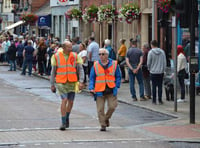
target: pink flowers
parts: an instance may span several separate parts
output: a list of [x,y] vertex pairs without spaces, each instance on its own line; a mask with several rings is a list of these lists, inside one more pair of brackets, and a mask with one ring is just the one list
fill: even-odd
[[81,20],[82,18],[82,12],[77,8],[71,8],[73,9],[69,9],[65,14],[66,18],[70,20],[74,19],[78,19]]
[[26,14],[22,14],[20,18],[22,20],[23,20],[28,24],[35,24],[38,19],[38,16],[32,13],[24,13]]
[[170,8],[171,8],[171,0],[159,0],[158,3],[158,9],[159,7],[161,11],[162,10],[164,13],[168,13]]

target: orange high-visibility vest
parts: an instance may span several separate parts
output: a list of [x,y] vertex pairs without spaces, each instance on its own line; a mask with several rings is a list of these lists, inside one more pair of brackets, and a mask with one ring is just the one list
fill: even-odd
[[77,62],[76,64],[77,58],[77,53],[71,52],[70,53],[67,62],[62,52],[57,52],[55,55],[57,65],[55,66],[57,66],[56,75],[56,83],[66,83],[67,81],[72,82],[76,82],[78,81],[77,74],[76,66]]
[[115,73],[117,66],[117,61],[112,61],[112,66],[108,67],[110,68],[105,69],[100,65],[98,61],[97,60],[94,64],[95,74],[96,72],[96,76],[95,89],[94,87],[95,92],[101,92],[105,90],[106,86],[106,84],[107,84],[109,88],[114,88],[116,86],[115,81]]

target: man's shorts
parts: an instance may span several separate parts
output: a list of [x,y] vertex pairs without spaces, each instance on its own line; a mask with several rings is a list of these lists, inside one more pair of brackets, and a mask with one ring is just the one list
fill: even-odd
[[64,93],[60,95],[61,97],[61,99],[67,99],[73,101],[74,101],[75,96],[75,92],[71,92],[67,93]]

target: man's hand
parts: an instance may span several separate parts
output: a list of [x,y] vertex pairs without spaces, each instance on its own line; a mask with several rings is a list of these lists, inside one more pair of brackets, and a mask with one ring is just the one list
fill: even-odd
[[136,74],[138,73],[138,69],[133,69],[133,73]]
[[95,91],[94,90],[90,90],[90,94],[93,96],[95,93]]
[[82,90],[84,87],[84,83],[79,82],[79,90]]
[[54,93],[56,93],[56,88],[53,84],[51,87],[51,91]]

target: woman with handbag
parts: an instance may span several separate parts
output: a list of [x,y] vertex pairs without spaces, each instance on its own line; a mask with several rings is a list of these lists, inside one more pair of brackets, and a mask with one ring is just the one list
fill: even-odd
[[124,39],[120,39],[120,43],[121,45],[118,51],[118,64],[120,65],[120,69],[122,74],[122,83],[126,83],[127,81],[125,79],[125,68],[124,64],[120,64],[124,61],[125,61],[125,59],[127,48],[125,44],[126,40]]
[[183,50],[183,46],[182,45],[178,45],[177,48],[177,66],[178,80],[180,85],[181,91],[181,98],[176,101],[179,102],[185,102],[185,87],[184,80],[186,76],[186,72],[187,62],[186,57]]

